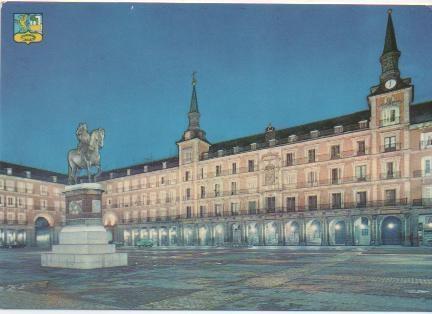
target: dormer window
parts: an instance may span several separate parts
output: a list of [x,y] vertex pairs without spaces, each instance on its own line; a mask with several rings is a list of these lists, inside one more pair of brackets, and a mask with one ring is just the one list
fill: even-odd
[[7,168],[6,171],[7,175],[12,175],[12,168]]
[[275,146],[276,142],[276,139],[273,139],[269,140],[269,146]]
[[129,176],[130,176],[131,173],[131,169],[127,169],[126,173],[128,177]]
[[297,139],[297,135],[293,134],[294,135],[290,135],[288,138],[289,142],[295,142]]
[[56,183],[57,181],[57,176],[52,176],[52,182]]
[[240,147],[236,146],[234,147],[233,148],[233,153],[235,154],[239,152],[239,148]]
[[367,128],[368,124],[368,121],[366,120],[361,120],[363,121],[359,121],[359,127],[360,129],[364,129]]
[[314,130],[310,132],[311,138],[317,138],[319,135],[319,131],[318,130]]
[[26,174],[26,178],[31,178],[31,172],[30,171],[26,171],[25,174]]
[[167,168],[167,162],[162,162],[162,168],[165,169]]
[[335,126],[334,129],[334,133],[337,134],[343,133],[343,126],[341,125],[337,125],[339,126]]
[[115,173],[111,172],[109,174],[110,179],[113,179],[114,178],[114,174]]
[[144,172],[148,172],[148,167],[146,164],[143,169]]
[[251,145],[251,150],[255,150],[257,146],[257,145],[258,144],[254,143],[249,144]]
[[222,149],[218,150],[217,155],[218,153],[218,157],[219,157],[223,156],[224,152],[224,151],[225,150]]

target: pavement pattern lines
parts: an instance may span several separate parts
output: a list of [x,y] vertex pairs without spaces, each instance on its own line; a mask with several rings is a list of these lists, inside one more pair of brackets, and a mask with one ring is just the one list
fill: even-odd
[[44,268],[40,266],[40,251],[33,249],[0,249],[0,309],[101,309],[208,310],[306,310],[339,311],[432,311],[432,248],[383,247],[267,247],[245,248],[211,248],[197,247],[172,248],[121,249],[129,253],[129,267],[93,270],[73,270]]

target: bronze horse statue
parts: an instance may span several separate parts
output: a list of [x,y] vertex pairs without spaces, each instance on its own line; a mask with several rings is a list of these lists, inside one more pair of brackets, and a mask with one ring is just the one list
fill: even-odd
[[68,178],[69,184],[76,184],[80,171],[84,169],[87,170],[88,182],[91,182],[92,173],[90,171],[91,167],[96,167],[97,170],[94,176],[95,183],[97,178],[101,173],[100,156],[100,150],[104,144],[104,136],[105,132],[104,129],[99,128],[94,130],[89,134],[87,130],[87,125],[81,122],[76,132],[79,143],[77,149],[71,149],[68,153]]

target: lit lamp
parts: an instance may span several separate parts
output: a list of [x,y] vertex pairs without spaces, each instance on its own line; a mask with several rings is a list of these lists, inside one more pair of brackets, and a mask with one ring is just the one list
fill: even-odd
[[393,223],[390,223],[386,226],[390,229],[393,229],[395,227]]
[[338,224],[336,224],[335,227],[336,230],[340,230],[341,228],[342,227]]

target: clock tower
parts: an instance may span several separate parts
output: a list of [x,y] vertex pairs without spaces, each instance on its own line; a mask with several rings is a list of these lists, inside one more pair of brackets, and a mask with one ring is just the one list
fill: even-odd
[[401,78],[399,67],[399,60],[401,53],[398,49],[396,39],[395,31],[392,18],[392,11],[390,8],[388,12],[384,46],[380,59],[381,67],[380,81],[378,85],[374,86],[370,89],[370,94],[368,97],[368,102],[371,113],[371,119],[370,124],[371,128],[379,128],[393,125],[409,123],[409,107],[413,100],[413,86],[410,78]]

